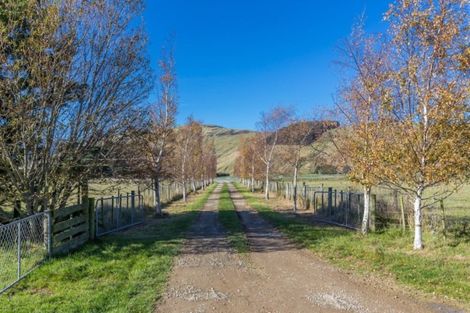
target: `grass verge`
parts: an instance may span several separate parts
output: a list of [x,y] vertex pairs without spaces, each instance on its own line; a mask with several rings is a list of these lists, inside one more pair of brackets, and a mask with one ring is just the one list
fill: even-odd
[[320,256],[345,269],[363,273],[375,272],[380,275],[391,276],[399,282],[428,293],[442,296],[458,301],[470,309],[470,242],[464,240],[457,242],[444,242],[434,237],[430,234],[425,234],[426,249],[418,252],[411,250],[412,233],[403,233],[399,230],[392,229],[379,233],[375,233],[364,236],[355,232],[336,227],[314,226],[294,216],[272,210],[268,202],[254,195],[239,184],[235,185],[245,198],[250,206],[255,209],[267,220],[294,241],[311,250]]
[[208,199],[215,187],[213,185],[187,205],[176,204],[169,208],[170,217],[162,219],[151,219],[143,226],[134,228],[122,233],[106,236],[96,242],[88,244],[80,250],[67,256],[52,259],[31,274],[10,291],[0,296],[0,312],[107,312],[152,312],[156,301],[161,297],[174,259],[179,250],[186,231]]
[[245,253],[249,251],[248,244],[243,227],[235,210],[234,204],[230,196],[230,193],[227,184],[224,184],[221,191],[218,208],[219,212],[219,220],[224,227],[228,233],[228,239],[231,245],[235,248],[238,253]]

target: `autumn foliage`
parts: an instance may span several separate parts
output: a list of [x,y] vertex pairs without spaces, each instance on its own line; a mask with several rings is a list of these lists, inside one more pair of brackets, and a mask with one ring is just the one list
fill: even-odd
[[437,1],[401,0],[391,5],[385,16],[388,26],[388,32],[374,38],[365,36],[360,29],[353,33],[352,40],[344,46],[349,62],[344,63],[353,69],[353,75],[341,91],[342,102],[338,107],[350,123],[350,132],[338,146],[351,163],[351,178],[363,184],[366,189],[378,184],[386,185],[409,194],[414,200],[415,249],[422,249],[422,212],[424,208],[450,195],[469,177],[470,159],[470,128],[468,120],[469,81],[468,70],[468,44],[469,30],[468,3],[456,0]]

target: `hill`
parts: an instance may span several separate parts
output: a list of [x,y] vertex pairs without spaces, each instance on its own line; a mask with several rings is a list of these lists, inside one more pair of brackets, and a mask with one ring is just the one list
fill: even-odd
[[[218,161],[217,173],[223,173],[232,174],[235,161],[238,155],[238,149],[241,140],[255,135],[257,131],[232,129],[214,125],[203,125],[203,131],[205,136],[214,140]],[[328,133],[335,130],[339,125],[335,122],[330,122],[326,121],[322,123],[322,127],[315,127],[310,145],[304,148],[302,153],[305,157],[314,154],[318,155],[318,151],[323,151],[315,158],[310,158],[301,169],[301,174],[307,174],[316,172],[325,173],[334,173],[338,170],[336,162],[333,162],[333,147],[328,137]],[[283,132],[287,131],[289,127],[296,127],[291,125],[281,131]],[[283,143],[280,136],[281,148]]]
[[218,161],[218,167],[217,169],[218,173],[225,173],[232,174],[235,160],[238,155],[238,149],[241,139],[253,136],[257,132],[246,130],[230,129],[215,125],[203,125],[203,131],[206,136],[214,140]]
[[[278,136],[278,145],[289,145],[291,140],[297,143],[304,143],[309,146],[319,139],[322,135],[328,131],[340,127],[339,122],[335,121],[328,121],[318,121],[304,122],[294,123],[280,129]],[[267,139],[272,141],[272,136]],[[308,130],[308,134],[304,133]]]

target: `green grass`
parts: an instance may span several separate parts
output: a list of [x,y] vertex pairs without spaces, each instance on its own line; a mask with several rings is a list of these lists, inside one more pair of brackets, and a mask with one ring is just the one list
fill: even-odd
[[170,217],[162,219],[151,219],[143,226],[134,228],[123,233],[107,236],[97,242],[88,244],[78,251],[69,255],[52,259],[35,271],[4,295],[0,295],[0,312],[127,312],[152,312],[156,301],[161,297],[174,259],[179,250],[186,231],[208,199],[215,186],[214,184],[189,204],[175,209],[169,208]]
[[248,244],[243,227],[235,210],[233,202],[230,196],[229,190],[227,184],[224,184],[220,195],[219,203],[218,207],[219,213],[219,220],[224,227],[228,233],[228,239],[232,246],[236,249],[238,253],[245,253],[249,251]]
[[374,272],[380,275],[393,277],[400,283],[431,294],[435,294],[457,300],[470,308],[470,242],[464,239],[457,241],[444,241],[427,233],[424,239],[426,246],[425,250],[417,252],[411,249],[412,233],[403,233],[396,229],[391,229],[384,232],[371,234],[363,236],[356,232],[334,227],[322,227],[309,224],[297,217],[272,210],[268,203],[247,191],[243,186],[236,186],[247,200],[248,204],[258,211],[262,217],[269,221],[291,239],[314,252],[318,255],[345,269],[368,274]]

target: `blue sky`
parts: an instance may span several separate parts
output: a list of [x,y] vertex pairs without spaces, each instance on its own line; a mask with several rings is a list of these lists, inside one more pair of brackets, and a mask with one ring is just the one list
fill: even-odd
[[146,0],[145,22],[149,37],[149,50],[153,66],[156,67],[162,45],[171,32],[175,35],[175,44],[178,79],[179,105],[178,123],[182,123],[190,115],[203,122],[233,128],[254,129],[260,113],[276,105],[292,105],[302,114],[319,115],[333,106],[332,98],[340,80],[340,74],[333,61],[338,58],[337,48],[341,40],[347,37],[354,23],[363,11],[367,18],[366,29],[370,31],[383,30],[382,17],[388,6],[388,1],[368,0],[315,1],[311,0],[218,0]]

